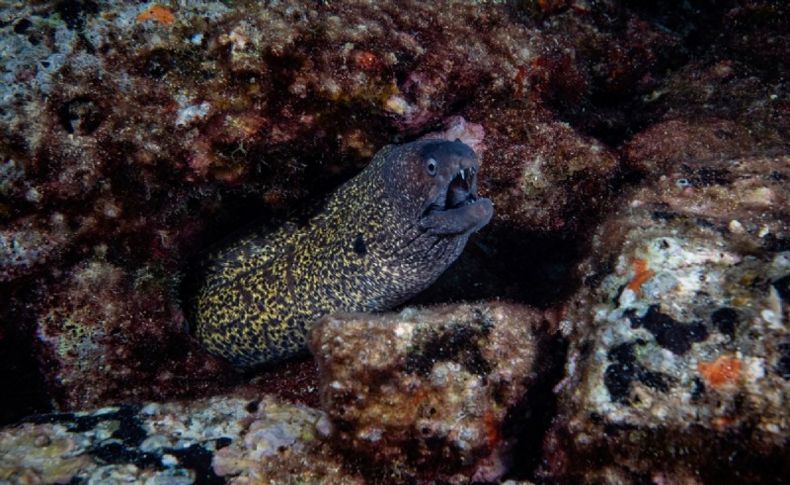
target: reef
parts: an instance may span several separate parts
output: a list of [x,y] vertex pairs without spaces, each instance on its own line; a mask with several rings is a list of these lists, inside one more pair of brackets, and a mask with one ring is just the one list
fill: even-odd
[[321,409],[278,399],[249,386],[224,395],[181,402],[140,402],[85,411],[34,415],[0,432],[0,479],[36,483],[75,483],[109,480],[160,483],[291,483],[295,480],[312,483],[464,483],[496,480],[507,471],[512,445],[518,437],[513,423],[536,410],[522,399],[527,390],[542,385],[538,369],[545,365],[552,336],[546,333],[547,321],[543,312],[524,306],[500,303],[445,305],[429,309],[411,308],[377,317],[369,314],[342,314],[326,317],[312,330],[310,344],[319,362]]
[[[772,483],[787,474],[789,338],[788,113],[789,6],[770,0],[681,2],[549,1],[344,2],[272,1],[113,2],[105,0],[41,0],[0,6],[0,368],[1,480],[104,481],[123,476],[142,481],[255,483],[266,475],[287,481],[289,469],[305,481],[520,480],[551,482],[714,482],[736,476],[743,481]],[[479,192],[495,203],[495,217],[436,284],[407,304],[420,308],[378,316],[331,315],[315,329],[315,359],[290,362],[244,374],[206,352],[191,336],[189,302],[196,288],[196,269],[206,253],[239,231],[305,221],[339,185],[357,175],[380,147],[423,137],[460,138],[480,154]],[[168,423],[196,422],[191,453],[174,441],[139,450],[141,432],[124,433],[160,419],[142,410],[159,406]],[[402,387],[377,396],[376,375],[423,390],[423,398],[440,402],[434,419],[397,414],[424,408],[385,408],[415,397]],[[369,360],[332,364],[350,349],[381,348],[382,369]],[[446,430],[449,420],[462,415],[472,394],[474,413],[460,421],[472,436],[461,440]],[[393,354],[370,334],[384,338],[414,346]],[[430,379],[443,368],[460,378],[435,387]],[[380,412],[381,440],[370,442],[374,426],[365,415]],[[361,401],[344,401],[334,382],[343,382]],[[395,328],[421,328],[421,334],[391,335]],[[483,324],[501,313],[505,323]],[[332,333],[343,341],[318,342]],[[482,358],[495,347],[502,356]],[[270,456],[275,441],[285,448]]]

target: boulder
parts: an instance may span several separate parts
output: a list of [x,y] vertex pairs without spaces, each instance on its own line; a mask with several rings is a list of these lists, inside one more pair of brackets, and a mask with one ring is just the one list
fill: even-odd
[[509,448],[514,440],[506,426],[508,414],[521,404],[529,386],[537,382],[544,317],[542,312],[523,306],[495,302],[405,309],[400,312],[380,315],[358,314],[335,314],[321,319],[310,333],[310,347],[319,366],[321,403],[332,426],[331,442],[348,454],[373,464],[379,471],[379,477],[398,482],[429,481],[464,483],[470,481],[494,481],[507,470]]
[[547,475],[557,479],[591,483],[606,480],[634,481],[639,478],[706,483],[731,476],[747,482],[769,482],[790,472],[785,456],[790,434],[790,335],[787,324],[790,308],[789,190],[790,158],[783,156],[685,162],[625,198],[621,207],[596,232],[591,257],[583,264],[584,284],[560,325],[571,341],[564,382],[559,385],[560,411],[546,442]]

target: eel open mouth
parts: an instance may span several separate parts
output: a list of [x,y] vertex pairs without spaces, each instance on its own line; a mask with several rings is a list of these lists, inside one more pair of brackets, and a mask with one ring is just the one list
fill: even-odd
[[445,209],[450,209],[459,207],[473,203],[477,198],[475,182],[476,182],[476,176],[475,169],[471,167],[469,168],[461,169],[457,175],[453,178],[448,187],[445,199]]
[[475,231],[487,224],[493,214],[493,205],[489,199],[479,198],[476,191],[477,167],[466,167],[459,170],[439,196],[426,208],[420,221],[420,229],[435,235],[453,235]]

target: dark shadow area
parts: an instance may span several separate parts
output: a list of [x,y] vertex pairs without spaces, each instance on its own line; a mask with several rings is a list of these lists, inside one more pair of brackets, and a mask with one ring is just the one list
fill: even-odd
[[[568,469],[561,483],[603,483],[604,473],[600,472],[602,466],[616,464],[617,476],[631,483],[654,483],[654,477],[666,474],[670,476],[692,476],[701,483],[744,483],[760,485],[777,485],[785,483],[790,470],[785,447],[779,445],[769,449],[745,449],[742,443],[753,442],[752,434],[757,433],[756,423],[747,423],[723,435],[691,425],[686,432],[662,429],[652,430],[626,425],[607,425],[596,428],[584,428],[590,436],[595,436],[580,450],[576,438],[554,428],[549,432],[557,453],[562,454],[564,449],[574,449],[573,461],[566,464]],[[539,476],[536,483],[558,483]],[[678,450],[698,450],[694,453],[683,453],[679,461]],[[635,432],[640,436],[636,441],[630,438]],[[591,476],[591,470],[598,470],[597,474]],[[545,470],[537,470],[541,475]]]
[[0,426],[15,422],[25,416],[32,414],[50,411],[52,407],[46,392],[44,382],[33,356],[29,350],[34,337],[30,328],[26,323],[31,321],[32,317],[19,302],[30,301],[33,296],[29,286],[15,283],[15,288],[0,287],[0,293],[7,295],[0,299],[0,386],[3,390],[3,396],[0,400]]
[[[580,55],[587,60],[572,65],[560,49],[545,54],[542,67],[547,69],[549,82],[537,87],[546,89],[544,98],[559,117],[581,132],[592,136],[614,148],[660,119],[673,108],[659,101],[664,92],[674,90],[666,84],[673,74],[691,63],[705,65],[722,62],[746,65],[752,75],[768,82],[781,82],[786,75],[786,57],[790,16],[786,2],[739,2],[732,0],[721,2],[709,0],[690,2],[670,0],[655,2],[619,2],[605,6],[599,5],[584,13],[600,32],[607,32],[610,37],[591,36]],[[562,9],[547,12],[541,9],[536,10],[532,1],[515,2],[518,17],[562,38],[571,27],[578,14]]]
[[429,304],[480,300],[498,298],[514,301],[545,309],[564,301],[575,292],[580,283],[576,274],[576,266],[585,255],[588,242],[582,234],[551,233],[523,231],[515,228],[499,226],[491,229],[484,228],[481,234],[472,237],[461,257],[427,290],[411,300],[409,304]]
[[539,353],[535,368],[537,378],[529,384],[528,391],[519,404],[510,411],[503,426],[504,438],[516,441],[512,453],[512,465],[505,479],[524,480],[537,480],[536,473],[542,463],[543,440],[557,412],[557,397],[552,390],[564,375],[564,366],[568,348],[568,342],[556,335],[552,336],[546,332],[538,345]]

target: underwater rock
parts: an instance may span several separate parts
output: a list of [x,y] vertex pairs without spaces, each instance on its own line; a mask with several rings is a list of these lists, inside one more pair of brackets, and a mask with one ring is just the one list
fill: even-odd
[[187,339],[184,319],[177,307],[169,303],[173,300],[171,281],[168,275],[154,267],[142,267],[132,274],[98,257],[73,267],[62,285],[50,287],[39,303],[35,332],[39,367],[53,398],[61,409],[85,409],[116,400],[142,400],[168,396],[188,397],[203,394],[237,383],[240,379],[227,365],[204,353],[195,342]]
[[241,393],[188,402],[151,403],[107,407],[87,412],[47,414],[28,417],[16,426],[0,429],[0,481],[15,483],[117,483],[121,482],[183,484],[262,483],[286,483],[295,479],[312,483],[363,483],[331,456],[317,437],[326,418],[320,411],[304,406],[285,404],[270,397]]
[[264,397],[261,401],[250,401],[246,408],[252,415],[243,421],[239,439],[234,440],[215,454],[213,461],[213,470],[217,475],[228,479],[228,483],[239,485],[263,483],[336,483],[343,485],[364,485],[365,481],[352,464],[346,463],[341,455],[336,454],[330,445],[320,438],[326,435],[329,426],[325,414],[313,408],[280,404]]
[[485,177],[481,177],[481,192],[491,197],[498,213],[492,222],[493,231],[498,227],[514,231],[552,232],[557,231],[572,233],[588,227],[596,220],[609,197],[611,182],[620,163],[612,151],[599,141],[579,133],[567,123],[558,121],[543,110],[511,107],[493,111],[485,124],[486,132],[485,144],[489,161],[485,168]]
[[332,427],[331,442],[352,456],[372,462],[380,477],[400,482],[431,481],[465,483],[470,480],[494,481],[505,472],[511,437],[503,424],[508,413],[519,403],[535,376],[540,341],[539,328],[544,321],[542,313],[528,307],[502,303],[486,303],[439,306],[420,309],[411,307],[400,312],[380,315],[356,314],[336,314],[320,319],[310,334],[310,347],[319,365],[321,401]]
[[790,128],[790,119],[786,114],[786,103],[790,100],[785,82],[762,76],[754,67],[726,58],[707,64],[691,63],[670,76],[650,93],[645,95],[644,111],[657,120],[625,143],[622,149],[626,166],[651,177],[659,176],[688,160],[712,160],[724,158],[739,158],[769,154],[786,154],[790,148],[790,142],[786,135]]
[[0,282],[10,281],[38,270],[45,264],[58,256],[59,249],[63,247],[68,239],[68,231],[63,228],[62,215],[55,214],[49,224],[44,221],[36,221],[31,218],[27,220],[17,221],[16,227],[9,227],[0,229]]
[[787,289],[790,272],[789,156],[703,160],[685,160],[625,198],[621,209],[597,229],[591,256],[582,267],[586,283],[559,325],[571,340],[565,380],[558,386],[561,410],[545,443],[546,474],[553,479],[593,483],[615,475],[628,482],[643,476],[677,481],[689,476],[701,484],[733,476],[744,482],[772,481],[790,472],[785,451],[790,434],[790,382],[787,369],[790,335],[787,324],[790,311]]
[[674,119],[654,124],[631,139],[623,148],[627,166],[650,176],[659,176],[687,160],[710,160],[740,157],[761,151],[760,138],[744,125],[726,119],[709,118],[696,120]]
[[[50,404],[63,409],[142,399],[187,398],[214,392],[245,378],[229,371],[194,344],[187,333],[177,285],[188,286],[193,261],[208,247],[257,219],[275,225],[296,213],[297,218],[358,172],[382,145],[417,139],[450,119],[443,136],[474,140],[485,153],[480,187],[495,198],[499,215],[447,275],[445,289],[424,301],[505,297],[546,307],[560,304],[576,289],[573,268],[586,251],[590,229],[611,206],[611,192],[624,188],[618,164],[655,176],[689,158],[705,158],[704,148],[672,158],[663,155],[690,140],[679,135],[698,126],[713,130],[715,156],[744,157],[731,146],[787,147],[786,5],[771,1],[713,2],[676,8],[664,2],[558,1],[497,2],[455,1],[436,4],[407,0],[393,5],[366,1],[324,2],[117,2],[105,0],[40,0],[33,2],[5,2],[0,10],[0,281],[0,387],[15,398],[4,400],[3,421],[30,412],[32,394],[41,410]],[[312,362],[304,368],[275,369],[261,375],[261,387],[307,400],[314,399]],[[639,328],[689,355],[704,341],[696,326],[678,343],[661,306]],[[758,242],[771,250],[786,247],[786,236],[766,218],[768,229]],[[753,234],[759,217],[726,222],[731,233]],[[705,368],[726,376],[738,365],[711,355]],[[717,329],[739,328],[729,311],[717,314]],[[661,383],[642,362],[632,376]],[[772,192],[755,190],[748,198],[759,205],[771,200]],[[630,138],[621,164],[612,153]],[[773,284],[779,295],[787,294],[786,277]],[[617,361],[622,369],[631,359],[624,350]],[[781,358],[776,368],[788,369],[788,358]],[[749,248],[758,240],[742,235]],[[452,122],[462,114],[469,123]]]

